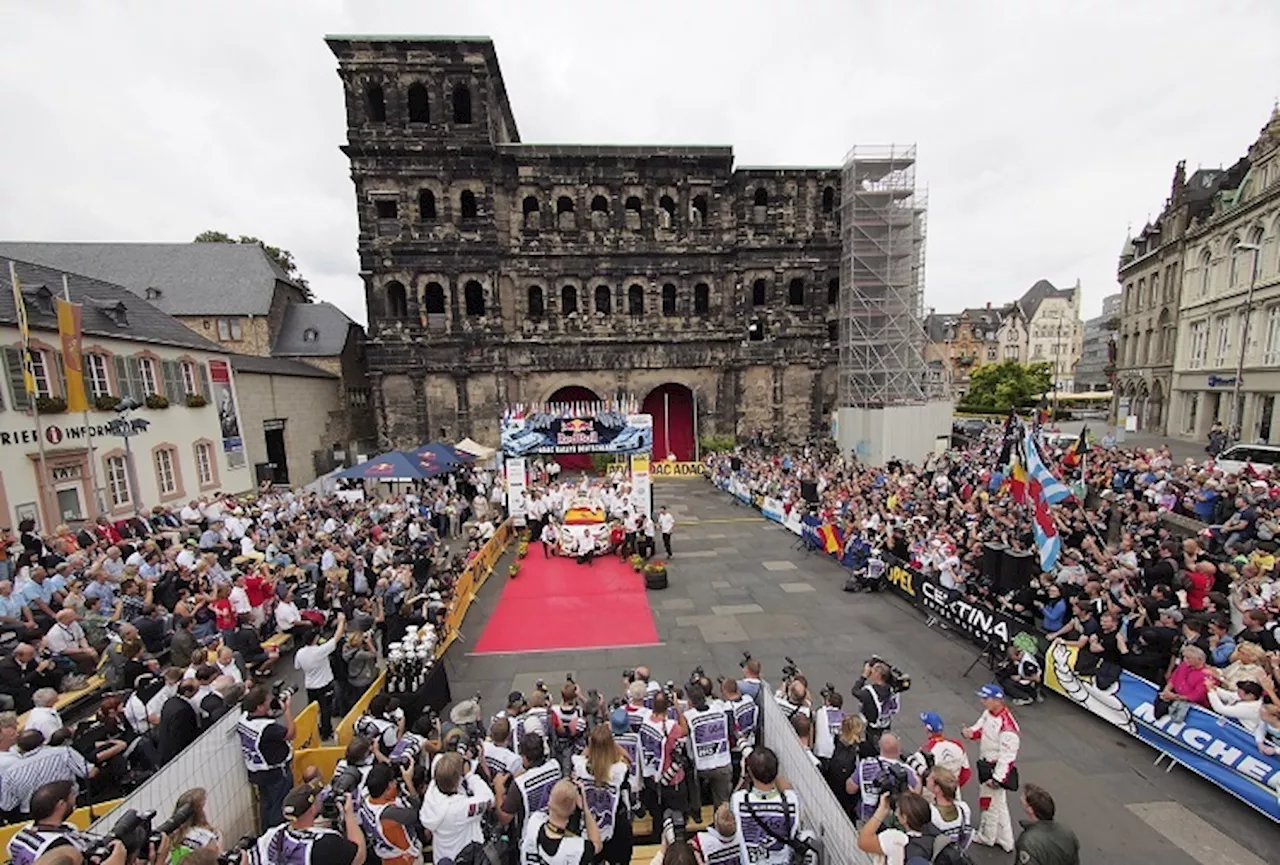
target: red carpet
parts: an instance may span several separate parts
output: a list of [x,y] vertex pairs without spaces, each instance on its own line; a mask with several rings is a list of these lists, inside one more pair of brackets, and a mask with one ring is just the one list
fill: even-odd
[[658,644],[658,636],[644,586],[644,578],[617,557],[601,558],[588,567],[563,557],[543,558],[541,543],[533,543],[516,579],[508,578],[497,605],[472,653],[483,654],[586,649]]

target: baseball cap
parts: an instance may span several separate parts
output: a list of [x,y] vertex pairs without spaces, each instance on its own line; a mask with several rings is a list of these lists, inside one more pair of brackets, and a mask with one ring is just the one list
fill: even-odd
[[925,727],[931,732],[941,732],[944,727],[944,723],[940,715],[934,712],[924,712],[920,714],[920,720]]
[[286,796],[283,803],[283,815],[288,818],[297,817],[307,812],[315,802],[318,794],[312,787],[306,784],[302,784],[293,788]]
[[628,732],[629,728],[629,716],[625,708],[619,707],[611,712],[609,717],[612,732],[616,735]]
[[1005,694],[1002,688],[996,684],[992,683],[984,685],[976,692],[978,696],[984,699],[994,699],[1005,700]]
[[524,695],[520,691],[516,690],[509,693],[507,700],[508,705],[516,705],[523,704],[525,701]]
[[1159,614],[1162,616],[1166,616],[1176,623],[1180,623],[1183,621],[1184,617],[1180,609],[1176,607],[1170,607],[1159,610]]

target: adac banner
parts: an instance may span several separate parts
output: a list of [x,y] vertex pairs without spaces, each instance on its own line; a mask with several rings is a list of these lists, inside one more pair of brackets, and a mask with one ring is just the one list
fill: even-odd
[[1057,640],[1049,649],[1045,661],[1045,682],[1046,686],[1167,755],[1181,765],[1236,796],[1273,820],[1280,821],[1280,756],[1262,754],[1253,736],[1239,724],[1193,704],[1183,720],[1175,720],[1169,713],[1157,719],[1154,708],[1159,692],[1154,684],[1124,671],[1117,684],[1106,690],[1096,688],[1090,678],[1077,677],[1074,668],[1075,649]]
[[651,473],[654,478],[674,477],[685,478],[704,477],[706,473],[705,466],[700,462],[686,462],[670,460],[654,461],[651,467]]
[[501,431],[501,445],[504,455],[509,457],[533,454],[628,453],[648,452],[652,449],[653,437],[652,416],[647,414],[626,414],[616,411],[602,411],[591,413],[583,412],[581,416],[559,412],[532,412],[519,417],[504,418]]

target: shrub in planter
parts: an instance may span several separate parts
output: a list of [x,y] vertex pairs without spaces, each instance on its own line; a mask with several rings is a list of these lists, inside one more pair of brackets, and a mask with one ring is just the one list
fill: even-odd
[[633,555],[629,560],[629,562],[635,571],[639,572],[643,570],[645,566],[645,560],[639,555]]
[[661,562],[654,562],[644,566],[644,574],[652,576],[661,575],[665,575],[667,571],[665,563]]
[[185,397],[185,403],[188,408],[199,408],[207,405],[207,401],[203,395],[198,393],[188,393]]
[[42,396],[36,396],[36,407],[41,414],[57,414],[64,413],[67,409],[66,401],[62,397]]
[[121,397],[108,394],[102,394],[94,398],[94,408],[99,411],[114,411],[121,401]]
[[529,546],[528,542],[521,542],[517,548],[517,558],[524,558],[528,554]]
[[511,578],[516,577],[520,569],[520,565],[518,562],[514,562],[510,565],[508,573]]
[[169,401],[165,396],[158,394],[151,394],[146,397],[145,402],[146,407],[152,409],[165,409],[169,407]]
[[645,585],[647,589],[656,590],[667,589],[668,583],[666,564],[655,562],[644,567],[644,575]]

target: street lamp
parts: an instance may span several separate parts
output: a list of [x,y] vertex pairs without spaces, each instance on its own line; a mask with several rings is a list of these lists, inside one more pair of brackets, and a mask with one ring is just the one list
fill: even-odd
[[1237,440],[1241,438],[1238,428],[1242,421],[1240,401],[1243,375],[1253,300],[1259,268],[1261,245],[1254,243],[1240,243],[1235,246],[1234,253],[1248,251],[1253,253],[1249,288],[1246,297],[1242,330],[1235,377],[1233,385],[1229,417],[1228,434]]
[[135,510],[141,507],[140,494],[135,465],[130,445],[130,438],[148,428],[150,422],[143,418],[129,418],[127,413],[142,407],[134,397],[126,396],[117,403],[115,410],[120,417],[108,424],[109,432],[124,439],[127,480],[130,487],[130,498],[133,502]]

